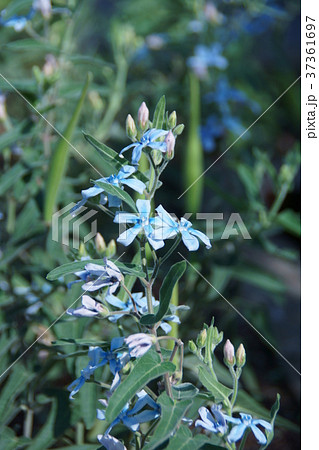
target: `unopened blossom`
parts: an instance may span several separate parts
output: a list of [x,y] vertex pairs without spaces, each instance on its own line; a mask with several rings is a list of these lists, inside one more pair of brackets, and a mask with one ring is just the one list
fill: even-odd
[[166,136],[165,138],[165,142],[167,147],[166,152],[166,156],[168,159],[172,159],[174,156],[175,140],[176,140],[172,131],[170,130]]
[[246,354],[245,349],[243,345],[241,343],[236,352],[236,363],[238,367],[242,367],[245,365],[246,359]]
[[85,265],[85,270],[79,271],[74,274],[81,279],[77,282],[84,281],[86,282],[81,286],[83,290],[91,292],[95,291],[107,286],[109,287],[108,292],[109,294],[113,294],[118,288],[120,284],[124,278],[122,274],[116,265],[111,261],[104,257],[104,266],[99,265],[94,263],[89,263]]
[[144,133],[140,140],[129,145],[120,151],[120,156],[129,149],[133,148],[131,163],[134,165],[138,165],[140,159],[142,154],[142,150],[148,147],[152,149],[158,150],[164,153],[166,152],[166,143],[162,141],[157,141],[161,137],[167,135],[168,132],[166,130],[156,129],[151,129]]
[[195,425],[197,427],[201,427],[205,429],[214,433],[218,433],[225,434],[227,428],[226,421],[224,416],[220,410],[221,408],[214,404],[211,408],[211,413],[206,407],[202,407],[198,410],[201,420],[196,420]]
[[147,107],[145,102],[142,102],[142,103],[139,108],[138,113],[138,124],[142,130],[146,129],[149,119],[149,110]]
[[128,345],[130,356],[133,357],[137,358],[142,356],[152,347],[153,343],[153,338],[151,335],[143,333],[136,333],[138,334],[133,334],[128,337],[124,339],[125,343]]
[[233,365],[235,361],[235,354],[234,347],[230,340],[228,338],[224,346],[223,353],[224,351],[224,357],[227,364]]
[[67,310],[67,314],[77,317],[89,317],[102,316],[107,314],[108,312],[107,308],[100,303],[93,299],[91,297],[87,295],[83,295],[82,298],[82,306],[78,308],[74,309],[70,308]]
[[33,3],[33,8],[41,13],[44,18],[48,19],[51,15],[52,9],[51,0],[34,0]]
[[137,131],[136,126],[134,120],[130,114],[128,114],[126,121],[126,132],[129,138],[133,139],[136,137]]
[[114,220],[115,223],[129,224],[135,225],[121,233],[116,241],[126,246],[130,245],[139,233],[144,233],[148,241],[152,247],[156,250],[164,246],[163,240],[154,238],[152,237],[154,230],[152,226],[155,219],[150,217],[151,208],[151,204],[149,200],[138,199],[136,202],[136,206],[139,214],[134,213],[118,212],[116,214]]
[[163,239],[163,240],[175,237],[179,234],[181,234],[183,243],[187,247],[189,251],[194,251],[198,250],[199,246],[199,239],[205,244],[207,249],[211,248],[211,244],[208,237],[203,233],[199,231],[194,229],[191,222],[182,217],[180,221],[175,220],[161,205],[156,208],[158,215],[155,219],[154,224],[156,226],[156,230],[154,232],[151,237],[155,239]]
[[[136,172],[136,168],[126,165],[119,170],[118,174],[114,174],[108,177],[98,179],[94,182],[101,182],[109,184],[123,189],[123,186],[127,186],[139,193],[142,194],[146,188],[145,184],[141,181],[135,178],[130,178],[133,173]],[[107,200],[110,207],[117,207],[121,206],[122,202],[121,198],[115,195],[110,195],[110,194],[106,197],[104,193],[104,189],[95,184],[93,187],[81,191],[82,199],[71,211],[72,213],[85,204],[88,200],[88,199],[96,196],[100,194],[100,203],[105,204]]]
[[236,418],[225,415],[226,421],[235,424],[227,438],[230,444],[239,441],[243,436],[246,430],[247,429],[251,429],[259,444],[266,445],[267,439],[263,432],[256,426],[259,425],[266,429],[268,432],[272,431],[272,425],[268,422],[262,419],[253,419],[251,415],[243,413],[240,413],[241,418]]

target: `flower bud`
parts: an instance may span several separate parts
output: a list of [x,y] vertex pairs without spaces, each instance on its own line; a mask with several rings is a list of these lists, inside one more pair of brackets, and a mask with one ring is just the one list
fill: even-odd
[[177,118],[176,111],[173,111],[170,115],[168,119],[168,125],[170,129],[172,129],[176,126]]
[[126,132],[128,137],[132,139],[135,139],[137,134],[137,131],[136,126],[134,120],[130,114],[127,116],[126,123]]
[[111,258],[115,256],[117,250],[116,247],[116,243],[114,239],[112,239],[108,244],[106,250],[106,256],[109,258]]
[[106,245],[103,236],[99,233],[97,233],[95,237],[95,246],[98,253],[104,253],[106,249]]
[[174,132],[175,136],[181,135],[185,127],[184,124],[179,124],[174,130]]
[[242,367],[245,365],[246,359],[246,354],[245,349],[243,345],[244,344],[240,344],[240,345],[237,350],[236,355],[236,363],[238,367]]
[[213,327],[212,334],[212,344],[216,347],[223,339],[223,332],[219,332],[217,327]]
[[0,121],[1,121],[5,120],[7,116],[5,100],[5,96],[2,94],[0,94]]
[[165,141],[167,148],[165,155],[167,159],[171,160],[174,156],[175,140],[174,134],[173,134],[171,130],[170,130],[166,136],[165,139]]
[[189,350],[193,353],[196,353],[197,352],[197,348],[195,343],[193,343],[195,342],[191,340],[188,342],[188,346]]
[[200,348],[200,349],[204,347],[206,343],[207,337],[207,330],[205,329],[203,329],[200,333],[197,338],[196,345],[197,343],[198,348]]
[[224,360],[226,364],[226,365],[233,366],[235,363],[234,347],[230,341],[228,338],[224,346]]
[[149,116],[149,110],[147,107],[145,102],[142,102],[142,103],[138,111],[138,123],[139,127],[143,130],[146,130],[148,126]]

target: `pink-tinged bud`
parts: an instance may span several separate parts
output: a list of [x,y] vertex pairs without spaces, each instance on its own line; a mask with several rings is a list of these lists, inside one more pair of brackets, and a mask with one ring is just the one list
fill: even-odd
[[149,110],[147,107],[145,102],[142,102],[142,103],[138,111],[138,124],[142,130],[144,130],[148,127],[149,115]]
[[106,250],[106,246],[105,241],[103,237],[100,233],[97,233],[95,237],[95,246],[98,253],[104,253]]
[[165,142],[167,147],[167,149],[165,154],[168,160],[172,159],[174,157],[175,139],[174,135],[171,130],[170,130],[166,136],[165,138]]
[[134,120],[130,114],[127,116],[126,123],[126,132],[129,138],[134,139],[136,138],[137,132],[136,126]]
[[52,9],[51,1],[49,0],[34,0],[33,3],[33,8],[36,10],[40,11],[44,18],[48,19],[51,15]]
[[245,349],[243,345],[244,344],[240,344],[240,345],[237,350],[236,355],[236,363],[238,367],[242,367],[245,365],[246,359],[246,354]]
[[224,353],[225,363],[228,365],[233,366],[235,362],[235,354],[234,347],[229,339],[228,338],[225,344],[223,349]]
[[6,108],[5,97],[4,95],[0,94],[0,121],[5,120],[7,116]]
[[51,76],[56,72],[58,68],[58,64],[56,58],[51,54],[47,54],[45,58],[45,63],[43,67],[43,72],[46,77],[50,77]]

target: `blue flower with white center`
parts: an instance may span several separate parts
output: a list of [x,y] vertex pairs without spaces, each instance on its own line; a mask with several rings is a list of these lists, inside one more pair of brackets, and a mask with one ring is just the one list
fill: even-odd
[[126,246],[130,245],[139,233],[144,233],[148,241],[152,247],[156,250],[164,246],[164,243],[162,239],[157,239],[152,237],[154,230],[152,226],[155,220],[154,218],[150,218],[151,205],[149,200],[138,199],[136,202],[137,209],[140,214],[121,212],[117,212],[114,219],[114,223],[127,224],[134,224],[134,226],[124,231],[117,239],[118,242]]
[[[110,436],[109,434],[113,427],[121,422],[132,431],[137,431],[141,423],[145,423],[155,419],[160,416],[160,406],[143,390],[136,394],[138,398],[135,404],[132,409],[129,409],[129,404],[127,403],[119,415],[111,424],[104,434],[105,437]],[[97,411],[97,418],[100,420],[105,420],[105,412],[99,408]],[[107,401],[103,399],[99,400],[99,401],[106,409],[107,405]]]
[[[128,298],[125,302],[119,299],[113,295],[107,295],[105,299],[109,304],[123,311],[123,314],[117,314],[109,317],[110,321],[115,323],[122,317],[126,314],[132,313],[135,309],[131,298]],[[137,312],[142,315],[148,314],[147,299],[143,292],[133,293],[132,296],[136,305]],[[178,316],[174,314],[163,317],[160,325],[159,326],[166,334],[170,332],[172,328],[168,322],[174,322],[180,324],[180,320]],[[152,303],[154,308],[159,305],[159,301],[152,297]],[[181,306],[175,309],[183,308],[182,304]]]
[[[143,182],[135,178],[129,178],[136,170],[133,166],[125,165],[119,170],[118,174],[96,180],[95,182],[103,182],[124,189],[124,184],[139,193],[142,194],[146,186]],[[120,207],[123,201],[118,197],[114,195],[105,196],[103,188],[102,188],[95,184],[93,187],[81,191],[82,199],[70,212],[72,213],[82,206],[91,198],[96,196],[100,194],[100,203],[104,205],[108,201],[108,205],[111,207]]]
[[156,140],[168,133],[168,131],[159,129],[151,129],[145,132],[140,140],[129,145],[120,151],[120,157],[123,153],[131,148],[133,148],[131,163],[134,165],[138,165],[138,163],[141,157],[142,151],[144,148],[148,147],[152,149],[158,150],[165,153],[167,148],[165,141],[160,142]]
[[224,416],[220,410],[222,408],[216,405],[213,405],[211,408],[212,415],[206,407],[202,407],[198,410],[201,420],[196,420],[195,427],[202,427],[211,432],[225,434],[227,428],[226,421]]
[[85,270],[79,271],[74,274],[80,278],[80,280],[74,281],[68,284],[68,288],[69,286],[77,282],[86,281],[82,286],[83,290],[91,292],[95,291],[107,286],[109,287],[108,292],[109,294],[113,294],[118,288],[120,284],[123,280],[123,275],[115,264],[111,261],[107,260],[107,258],[104,258],[104,266],[92,263],[88,263],[85,267]]
[[67,314],[77,317],[89,317],[102,316],[108,312],[106,308],[100,303],[93,299],[89,296],[87,295],[83,295],[82,298],[82,306],[78,308],[74,309],[71,308],[67,310]]
[[235,424],[227,438],[230,443],[238,442],[243,436],[246,430],[247,429],[251,429],[257,440],[262,445],[266,444],[267,440],[266,436],[263,433],[257,426],[258,424],[270,432],[272,429],[272,425],[268,422],[264,420],[260,419],[252,419],[251,415],[243,413],[240,413],[241,418],[234,418],[226,415],[224,416],[227,422]]
[[156,208],[158,215],[155,219],[155,225],[157,228],[151,236],[152,238],[157,240],[161,239],[165,240],[174,237],[180,233],[182,237],[183,242],[189,251],[194,251],[198,250],[199,246],[199,239],[205,244],[207,249],[211,248],[211,244],[209,238],[203,233],[199,231],[192,228],[192,223],[182,217],[180,221],[175,220],[161,205]]
[[80,377],[73,381],[67,388],[70,392],[70,400],[78,392],[85,383],[98,368],[107,364],[110,366],[110,370],[114,377],[110,390],[112,393],[119,384],[121,379],[120,372],[130,359],[128,352],[122,353],[115,352],[118,348],[122,347],[125,338],[114,338],[111,342],[111,346],[110,351],[105,351],[98,347],[90,347],[88,354],[90,360],[86,368],[82,369]]
[[188,59],[188,66],[191,67],[195,74],[200,78],[205,78],[207,75],[209,67],[215,67],[222,70],[226,68],[228,64],[227,59],[221,54],[222,50],[222,46],[218,43],[214,43],[209,47],[202,45],[196,46],[195,51],[195,55],[189,58]]

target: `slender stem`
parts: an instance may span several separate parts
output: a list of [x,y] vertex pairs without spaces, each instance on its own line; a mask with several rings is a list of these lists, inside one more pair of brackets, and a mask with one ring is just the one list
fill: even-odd
[[238,390],[238,384],[241,372],[240,368],[236,373],[233,367],[232,367],[229,369],[232,376],[233,382],[233,392],[231,402],[231,413],[233,409],[233,408],[237,398]]
[[82,445],[84,442],[84,424],[82,422],[78,422],[76,428],[76,444],[78,445]]
[[246,431],[242,439],[238,450],[243,450],[247,439],[248,433],[249,435],[249,430],[246,430]]
[[148,311],[150,314],[154,314],[153,306],[152,295],[152,286],[149,282],[146,288],[146,295],[147,301]]
[[289,189],[290,185],[290,184],[286,182],[282,185],[279,193],[271,208],[269,212],[269,219],[272,220],[274,219],[282,205],[285,199]]
[[31,408],[27,407],[26,410],[26,415],[23,428],[23,433],[25,437],[30,438],[32,437],[33,422],[34,414],[33,410]]
[[139,314],[137,308],[136,303],[131,293],[127,287],[125,285],[123,281],[122,284],[121,282],[123,288],[129,296],[132,302],[134,309],[135,313],[138,314]]

